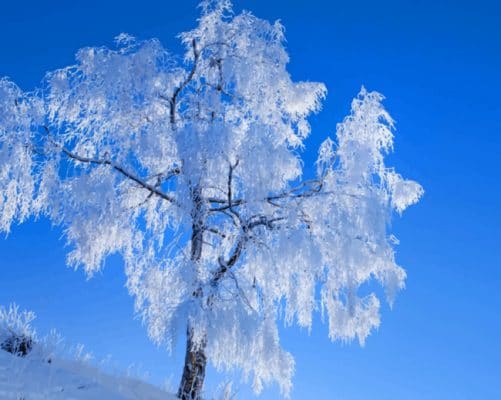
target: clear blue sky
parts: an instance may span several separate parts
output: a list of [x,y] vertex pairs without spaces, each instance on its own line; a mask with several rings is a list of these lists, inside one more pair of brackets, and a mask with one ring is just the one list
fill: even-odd
[[[408,272],[407,289],[400,294],[393,309],[383,308],[382,324],[362,349],[356,344],[329,343],[326,327],[316,320],[311,335],[294,328],[281,330],[283,345],[295,355],[297,364],[293,400],[314,398],[348,400],[480,400],[501,399],[501,194],[501,77],[501,6],[497,1],[427,0],[324,0],[237,0],[235,9],[251,9],[257,16],[273,20],[281,19],[286,28],[293,78],[324,81],[330,91],[322,113],[313,118],[313,132],[304,160],[309,166],[319,141],[335,131],[335,124],[348,112],[350,101],[362,84],[387,96],[386,106],[397,122],[396,151],[390,161],[405,176],[419,181],[427,191],[422,201],[394,221],[393,229],[400,241],[396,257]],[[38,314],[37,328],[43,333],[55,327],[72,343],[84,343],[99,359],[110,353],[120,367],[139,362],[157,383],[169,377],[176,388],[183,359],[182,351],[172,357],[149,342],[139,321],[132,319],[132,301],[126,293],[119,257],[112,258],[103,272],[88,282],[82,272],[65,268],[65,251],[60,231],[42,220],[15,227],[8,238],[0,240],[0,305],[14,301]],[[196,0],[88,1],[3,1],[0,10],[0,75],[8,75],[26,90],[38,85],[45,71],[72,63],[75,51],[82,46],[111,44],[114,36],[124,31],[142,38],[157,37],[174,52],[181,50],[175,34],[193,27],[197,15]],[[208,379],[209,394],[219,379],[210,371]],[[277,389],[273,388],[262,395],[262,399],[277,399]],[[252,398],[248,389],[241,385],[238,398]]]

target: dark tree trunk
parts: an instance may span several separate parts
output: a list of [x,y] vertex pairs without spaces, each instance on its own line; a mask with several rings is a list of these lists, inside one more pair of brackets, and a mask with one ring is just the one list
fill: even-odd
[[[187,341],[185,363],[182,377],[178,392],[178,397],[182,400],[198,400],[202,399],[202,395],[207,359],[205,352],[206,344],[206,339],[198,344],[194,343],[193,336],[193,329],[188,325],[187,334]],[[193,222],[191,240],[191,260],[196,263],[200,260],[202,253],[204,217],[202,210],[203,206],[202,202],[201,191],[198,185],[191,188],[191,195],[193,203],[192,216]],[[199,297],[201,294],[198,290],[193,293],[193,297]]]
[[197,347],[193,341],[193,333],[190,329],[187,334],[187,341],[185,363],[181,383],[178,392],[178,397],[182,400],[198,400],[202,399],[202,391],[204,382],[207,360],[205,352],[205,341],[198,346]]

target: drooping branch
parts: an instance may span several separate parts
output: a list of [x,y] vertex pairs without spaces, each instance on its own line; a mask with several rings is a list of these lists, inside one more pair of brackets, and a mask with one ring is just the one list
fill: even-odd
[[[179,205],[175,199],[175,198],[167,194],[160,190],[157,184],[153,185],[148,183],[143,179],[114,162],[108,159],[102,159],[86,157],[77,154],[68,149],[54,140],[50,139],[51,143],[61,150],[68,158],[84,163],[99,165],[107,165],[125,177],[136,183],[141,187],[149,191],[153,194],[161,198],[174,204]],[[175,168],[166,175],[169,176],[173,176],[179,173],[179,169]],[[47,133],[50,135],[49,127],[44,127]]]

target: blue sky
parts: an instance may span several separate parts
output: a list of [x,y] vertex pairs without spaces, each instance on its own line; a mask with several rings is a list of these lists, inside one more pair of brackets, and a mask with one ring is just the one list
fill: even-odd
[[[286,28],[287,45],[291,58],[290,71],[295,80],[325,81],[329,91],[322,113],[312,119],[313,132],[303,159],[310,166],[319,142],[335,131],[335,126],[349,110],[350,101],[362,84],[387,96],[386,106],[397,122],[395,152],[389,160],[405,176],[419,181],[427,191],[423,200],[394,221],[393,230],[401,242],[397,249],[397,259],[408,271],[407,287],[396,300],[393,310],[383,307],[382,324],[361,349],[357,344],[330,343],[326,327],[316,320],[311,334],[294,328],[282,329],[282,344],[296,356],[297,369],[292,399],[320,398],[346,400],[384,400],[501,399],[501,210],[501,174],[499,160],[501,152],[501,73],[501,6],[495,1],[393,0],[323,1],[267,0],[235,0],[235,10],[249,9],[262,19],[281,19]],[[91,280],[65,266],[65,251],[60,230],[43,220],[17,226],[5,240],[0,240],[0,305],[14,301],[38,314],[37,328],[43,333],[55,327],[72,343],[83,343],[101,359],[109,353],[122,369],[133,363],[141,364],[157,384],[168,378],[176,388],[183,359],[182,350],[171,357],[148,341],[140,322],[133,319],[132,299],[127,295],[119,257],[111,258],[106,269]],[[181,50],[175,34],[193,27],[197,16],[196,1],[147,0],[135,1],[48,1],[29,0],[21,2],[3,1],[0,13],[0,76],[8,75],[24,89],[36,87],[46,71],[72,63],[75,51],[82,46],[111,44],[114,36],[124,31],[142,38],[157,37],[174,52]],[[210,371],[208,379],[209,394],[220,379]],[[252,398],[247,387],[238,385],[238,398]],[[261,395],[261,399],[277,399],[276,387]]]

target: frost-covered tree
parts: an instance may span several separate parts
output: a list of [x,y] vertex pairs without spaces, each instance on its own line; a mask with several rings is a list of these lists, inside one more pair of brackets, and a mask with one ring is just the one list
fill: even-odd
[[389,302],[404,285],[405,271],[394,262],[394,237],[388,233],[390,218],[418,200],[423,191],[417,183],[406,180],[384,164],[384,155],[393,149],[392,119],[382,106],[382,95],[363,89],[353,101],[351,113],[337,127],[336,140],[326,139],[319,149],[315,176],[305,179],[300,152],[310,131],[307,117],[318,110],[327,90],[322,83],[294,82],[287,71],[288,58],[282,24],[260,20],[247,11],[235,16],[228,1],[203,1],[198,27],[181,35],[186,51],[183,63],[166,51],[158,40],[141,41],[124,34],[118,36],[116,48],[85,48],[79,51],[74,65],[48,73],[41,89],[26,94],[6,79],[0,81],[0,228],[7,230],[12,221],[21,220],[31,213],[47,216],[63,229],[72,249],[67,259],[70,265],[84,267],[89,276],[102,268],[107,256],[116,252],[123,256],[128,287],[151,338],[171,349],[179,335],[187,333],[186,358],[178,396],[183,399],[200,398],[208,359],[219,369],[240,368],[258,393],[269,382],[277,382],[285,394],[289,393],[294,367],[293,357],[280,347],[277,322],[311,328],[314,311],[321,311],[328,321],[330,339],[357,339],[362,343],[379,322],[379,301],[377,295],[360,296],[358,288],[375,279],[385,288]]

